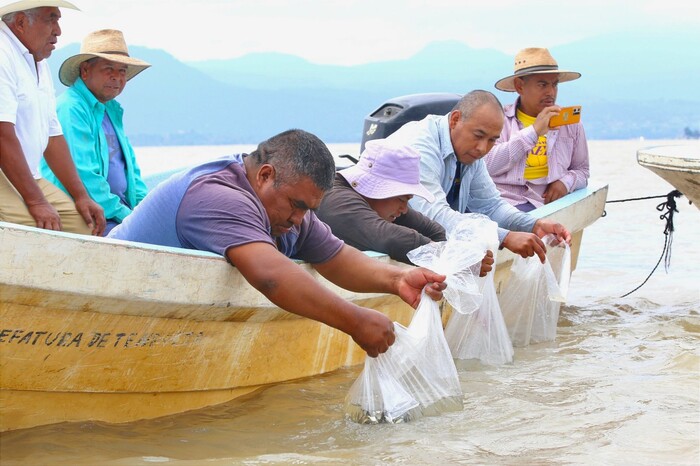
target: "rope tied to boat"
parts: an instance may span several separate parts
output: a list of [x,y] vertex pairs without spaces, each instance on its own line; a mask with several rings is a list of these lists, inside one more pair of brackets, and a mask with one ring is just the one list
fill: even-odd
[[[673,193],[679,193],[674,197],[678,197],[683,194],[676,190],[674,190],[667,194],[663,195],[648,196],[644,197],[628,198],[616,200],[606,200],[606,204],[615,203],[620,203],[633,201],[644,200],[664,198],[668,199],[668,197]],[[602,217],[605,217],[607,215],[607,211],[603,211]],[[675,201],[673,201],[673,202],[675,206]],[[657,208],[658,210],[658,205]]]
[[673,219],[674,213],[678,212],[675,199],[680,197],[682,193],[676,189],[663,196],[656,196],[615,201],[608,202],[625,202],[629,200],[638,200],[665,197],[666,201],[661,203],[656,206],[656,210],[663,213],[658,217],[662,220],[665,220],[665,228],[663,233],[665,237],[663,249],[660,257],[653,269],[642,283],[637,287],[621,296],[621,298],[628,296],[642,287],[650,278],[663,260],[667,273],[670,266],[674,227]]
[[[679,198],[682,194],[677,190],[672,190],[667,196],[667,201],[657,205],[656,210],[663,213],[659,216],[660,219],[666,221],[666,225],[664,231],[664,235],[666,236],[664,249],[665,251],[665,256],[662,254],[665,259],[665,269],[667,273],[670,266],[671,250],[673,238],[674,226],[673,220],[674,214],[678,212],[676,204],[675,198]],[[666,243],[668,247],[666,251]]]

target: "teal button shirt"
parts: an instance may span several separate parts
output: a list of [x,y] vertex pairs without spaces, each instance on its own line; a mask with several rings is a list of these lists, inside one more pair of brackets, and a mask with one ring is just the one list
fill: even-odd
[[[133,208],[147,195],[147,188],[142,179],[133,149],[124,132],[123,123],[123,109],[115,99],[104,104],[98,101],[80,78],[57,99],[57,114],[78,173],[91,198],[104,209],[105,218],[120,223],[132,210],[122,203],[119,197],[111,192],[107,179],[109,167],[109,148],[101,125],[106,111],[113,125],[125,159],[127,188],[125,195],[127,201]],[[63,190],[68,192],[53,173],[42,157],[41,164],[41,175]]]

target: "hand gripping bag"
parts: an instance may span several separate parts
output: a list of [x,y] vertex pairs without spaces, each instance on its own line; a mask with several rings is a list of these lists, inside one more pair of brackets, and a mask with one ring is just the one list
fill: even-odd
[[554,341],[561,303],[566,301],[571,270],[570,248],[566,243],[557,243],[553,235],[547,235],[543,240],[548,247],[547,258],[543,265],[537,256],[526,258],[516,257],[511,268],[511,276],[507,286],[500,296],[500,304],[509,334],[515,347],[523,347],[535,342]]
[[[351,388],[346,399],[346,415],[352,420],[359,423],[402,422],[424,415],[432,415],[451,410],[461,409],[463,405],[461,388],[449,345],[445,339],[438,304],[424,294],[408,329],[395,322],[396,341],[387,352],[378,356],[375,361],[366,361],[362,372]],[[481,262],[487,249],[497,249],[489,243],[497,240],[496,224],[481,214],[469,214],[469,218],[448,232],[448,239],[444,242],[426,244],[408,253],[409,259],[415,264],[445,275],[447,286],[444,295],[454,310],[452,318],[457,314],[469,317],[482,306],[483,295],[482,286],[478,281]],[[488,312],[492,314],[492,306],[487,306]],[[504,333],[505,327],[501,319],[500,324]],[[492,325],[486,331],[490,334]]]
[[408,328],[395,322],[396,341],[389,350],[375,358],[366,357],[363,371],[351,387],[346,398],[346,416],[353,421],[364,424],[405,422],[427,415],[435,415],[448,411],[462,410],[463,398],[457,371],[444,338],[438,304],[423,292],[420,303]]
[[571,272],[570,247],[564,242],[556,244],[554,236],[549,235],[543,238],[548,248],[546,263],[544,265],[547,288],[547,299],[543,300],[543,304],[538,305],[535,311],[530,337],[530,343],[554,341],[556,337],[557,327],[561,304],[566,302]]
[[[495,268],[483,278],[477,278],[478,288],[482,298],[479,304],[472,312],[453,312],[445,328],[445,336],[454,358],[459,359],[478,359],[482,364],[497,365],[513,362],[513,348],[500,308],[494,282]],[[478,251],[481,260],[488,250],[492,251],[495,261],[499,243],[497,224],[481,214],[471,214],[469,219],[461,222],[448,233],[448,242],[453,238],[458,238],[463,242],[471,242]],[[479,272],[480,267],[475,270],[476,278]]]

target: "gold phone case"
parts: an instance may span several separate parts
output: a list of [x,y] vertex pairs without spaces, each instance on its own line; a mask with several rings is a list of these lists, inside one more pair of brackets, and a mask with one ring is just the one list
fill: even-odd
[[558,115],[551,118],[549,124],[550,127],[554,127],[571,124],[578,123],[580,120],[581,106],[571,106],[569,107],[563,107]]

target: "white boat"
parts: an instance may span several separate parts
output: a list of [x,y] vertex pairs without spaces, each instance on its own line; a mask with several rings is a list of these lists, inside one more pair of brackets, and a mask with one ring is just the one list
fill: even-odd
[[700,145],[667,145],[646,148],[638,150],[637,155],[638,163],[656,174],[673,186],[690,200],[700,210]]
[[[0,432],[67,421],[98,421],[118,423],[163,416],[226,402],[275,383],[321,374],[361,363],[366,355],[349,336],[323,324],[288,313],[272,304],[248,283],[223,257],[210,253],[55,232],[0,222]],[[538,216],[556,219],[572,231],[572,266],[575,267],[584,228],[596,221],[603,212],[608,186],[581,189],[534,212]],[[381,311],[394,320],[408,325],[414,310],[394,295],[352,293],[334,286],[317,274],[308,264],[298,264],[344,298]],[[506,286],[512,255],[502,250],[498,255],[496,278],[498,290]],[[378,261],[390,261],[388,256],[367,252]]]

